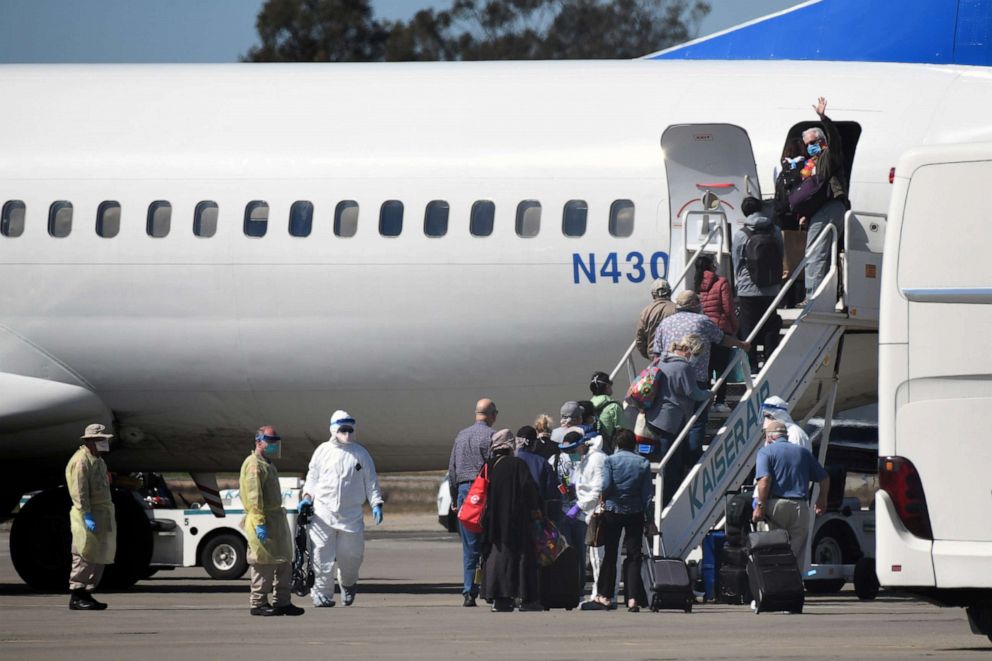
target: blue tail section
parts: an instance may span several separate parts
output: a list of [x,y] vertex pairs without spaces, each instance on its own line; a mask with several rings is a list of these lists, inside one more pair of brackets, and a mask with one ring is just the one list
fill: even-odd
[[812,0],[785,11],[706,37],[647,56],[648,59],[734,60],[808,60],[921,63],[992,66],[992,0]]

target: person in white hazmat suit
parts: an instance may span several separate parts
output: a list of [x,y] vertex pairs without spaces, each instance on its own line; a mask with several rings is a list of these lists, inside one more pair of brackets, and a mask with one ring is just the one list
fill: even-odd
[[367,501],[371,504],[375,525],[381,525],[383,500],[373,460],[367,450],[356,442],[356,420],[345,411],[339,410],[332,415],[330,422],[331,438],[316,449],[310,462],[300,507],[312,503],[314,511],[309,530],[315,577],[311,595],[315,607],[330,607],[334,605],[335,568],[344,606],[349,606],[354,602],[359,572],[364,553],[364,535],[363,504]]
[[766,419],[773,419],[783,422],[786,426],[788,434],[788,441],[793,444],[803,447],[812,452],[812,445],[808,435],[801,426],[794,422],[789,413],[789,405],[783,398],[776,396],[771,396],[763,401],[761,408],[762,416]]

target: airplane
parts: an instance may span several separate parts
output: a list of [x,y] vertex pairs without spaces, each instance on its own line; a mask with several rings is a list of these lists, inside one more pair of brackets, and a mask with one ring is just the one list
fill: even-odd
[[[671,198],[662,138],[669,129],[735,136],[716,170],[749,171],[749,193],[768,196],[784,141],[817,120],[809,104],[825,95],[829,113],[844,129],[852,203],[860,211],[886,213],[892,169],[901,153],[916,145],[992,139],[992,125],[982,111],[992,100],[992,80],[984,67],[867,62],[658,60],[651,57],[634,61],[263,65],[13,65],[0,67],[0,83],[8,100],[0,110],[0,442],[7,474],[0,492],[0,510],[8,514],[24,492],[56,488],[86,422],[111,424],[118,437],[107,460],[112,471],[232,472],[252,449],[255,428],[273,423],[285,439],[280,471],[305,471],[313,449],[328,437],[328,415],[337,408],[351,411],[380,471],[436,469],[445,465],[455,432],[471,422],[473,402],[484,396],[496,399],[500,424],[514,428],[585,394],[590,373],[611,368],[629,343],[654,277],[678,278],[685,262],[677,211],[687,200]],[[866,335],[850,364],[861,376],[839,403],[858,404],[873,396],[877,335]],[[50,529],[21,522],[20,556],[42,554]],[[119,523],[121,541],[146,524],[140,514]],[[53,496],[33,510],[57,516],[66,501]]]

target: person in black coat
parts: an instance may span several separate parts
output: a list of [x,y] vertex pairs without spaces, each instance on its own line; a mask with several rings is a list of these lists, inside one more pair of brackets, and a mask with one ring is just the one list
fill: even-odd
[[510,430],[502,430],[493,434],[489,463],[489,484],[485,509],[482,520],[483,529],[482,552],[484,563],[481,595],[493,601],[492,612],[513,611],[514,599],[521,599],[521,610],[542,610],[539,605],[538,567],[531,533],[533,522],[542,518],[542,501],[535,482],[526,463],[513,456],[516,438]]

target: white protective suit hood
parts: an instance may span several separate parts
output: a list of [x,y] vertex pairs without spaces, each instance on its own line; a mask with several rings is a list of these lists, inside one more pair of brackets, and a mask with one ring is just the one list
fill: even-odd
[[789,405],[783,398],[776,396],[771,396],[764,400],[761,408],[762,414],[767,414],[784,423],[787,428],[789,442],[798,445],[812,451],[811,441],[805,431],[793,420],[789,412]]
[[350,442],[357,440],[357,422],[354,417],[344,410],[337,410],[331,415],[329,429],[332,441],[343,442],[348,442],[350,441],[341,441],[338,437],[338,431],[341,426],[351,426],[356,431],[351,435]]

